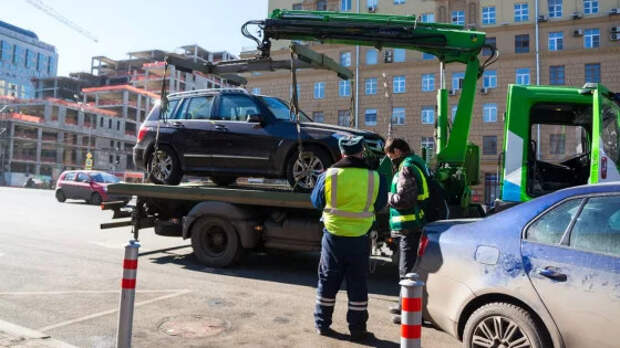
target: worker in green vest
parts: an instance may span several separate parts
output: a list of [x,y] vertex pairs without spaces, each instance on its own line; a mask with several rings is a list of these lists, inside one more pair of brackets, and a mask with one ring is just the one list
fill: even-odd
[[[408,273],[412,272],[415,265],[422,228],[425,223],[425,204],[429,197],[428,180],[430,173],[424,160],[414,154],[405,140],[398,138],[387,140],[384,149],[386,154],[392,162],[395,173],[391,185],[388,201],[390,208],[390,228],[393,237],[399,238],[399,272],[401,279]],[[400,304],[390,308],[390,312],[394,314],[393,322],[400,325],[400,315],[401,309]]]
[[387,203],[387,180],[375,171],[370,169],[363,158],[363,137],[341,137],[338,144],[343,157],[319,177],[311,196],[311,201],[316,208],[322,210],[322,220],[324,227],[318,274],[319,278],[314,316],[317,333],[330,336],[334,333],[330,328],[337,295],[342,282],[346,278],[348,302],[347,320],[352,340],[356,341],[369,337],[366,325],[368,318],[368,293],[367,282],[369,267],[370,240],[368,234],[375,220],[375,212],[384,208]]

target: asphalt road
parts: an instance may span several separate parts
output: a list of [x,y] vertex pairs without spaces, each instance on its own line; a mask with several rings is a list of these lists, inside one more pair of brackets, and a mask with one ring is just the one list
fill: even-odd
[[[189,241],[156,236],[148,229],[141,233],[133,340],[134,347],[339,347],[362,346],[399,347],[399,327],[391,323],[387,307],[397,302],[396,269],[393,265],[380,265],[370,279],[369,328],[376,337],[359,345],[349,342],[346,324],[346,292],[338,294],[333,328],[340,334],[333,338],[320,337],[313,332],[313,315],[318,254],[298,254],[282,255],[248,254],[240,266],[226,269],[205,268],[193,256]],[[62,203],[56,202],[52,191],[0,187],[0,320],[46,333],[58,340],[81,347],[114,347],[122,269],[123,247],[131,237],[128,228],[101,231],[98,224],[110,221],[111,214],[77,201]],[[426,326],[422,334],[424,347],[459,347],[460,343],[446,334]]]

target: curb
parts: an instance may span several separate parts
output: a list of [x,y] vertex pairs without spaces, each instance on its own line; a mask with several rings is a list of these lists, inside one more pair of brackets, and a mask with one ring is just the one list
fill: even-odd
[[[77,348],[77,347],[61,341],[51,338],[51,336],[42,332],[23,327],[1,320],[0,321],[0,347],[5,343],[9,343],[11,347],[29,346],[34,347],[31,344],[37,347],[58,348]],[[7,338],[8,342],[2,342]]]

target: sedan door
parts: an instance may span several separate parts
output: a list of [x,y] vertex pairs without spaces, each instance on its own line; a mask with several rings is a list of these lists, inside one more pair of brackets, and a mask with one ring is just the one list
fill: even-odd
[[556,205],[536,219],[527,227],[522,244],[522,253],[525,265],[530,265],[528,273],[531,282],[549,311],[560,331],[567,347],[616,347],[620,339],[620,330],[618,330],[618,315],[620,311],[620,195],[608,195],[569,199]]
[[75,197],[73,198],[80,199],[84,199],[89,200],[92,192],[89,176],[85,173],[79,171],[77,174],[76,180],[74,184],[75,189]]
[[61,187],[62,190],[66,198],[71,199],[72,199],[76,198],[77,194],[76,182],[75,181],[77,174],[76,172],[66,172],[68,173],[64,174],[63,178],[60,183]]

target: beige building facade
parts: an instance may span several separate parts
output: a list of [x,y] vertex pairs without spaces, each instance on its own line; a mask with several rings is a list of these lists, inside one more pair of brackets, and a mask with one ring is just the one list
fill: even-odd
[[[269,0],[269,12],[276,8],[314,10],[318,9],[355,12],[365,13],[370,12],[416,15],[423,21],[455,23],[486,32],[488,42],[495,45],[500,53],[499,60],[488,69],[478,83],[470,140],[481,147],[481,184],[475,188],[474,199],[488,203],[496,198],[497,164],[502,148],[507,88],[509,84],[537,84],[546,85],[582,86],[586,82],[601,82],[613,91],[620,91],[620,0],[539,0],[538,20],[534,1],[401,0]],[[421,52],[384,48],[381,52],[371,47],[358,47],[351,46],[310,44],[312,49],[328,55],[359,74],[349,85],[339,80],[334,73],[304,69],[297,74],[301,109],[320,122],[357,126],[386,136],[390,119],[393,125],[393,135],[407,139],[417,153],[424,146],[434,149],[434,124],[436,120],[436,92],[440,85],[439,63],[434,57],[424,56]],[[580,130],[563,127],[544,127],[539,138],[541,158],[548,161],[559,160],[579,151],[577,143]],[[291,91],[290,72],[278,71],[248,76],[248,89],[257,93],[273,95],[288,99]],[[455,111],[460,94],[459,89],[465,66],[460,64],[448,64],[445,77],[447,87],[450,91],[450,110]],[[272,56],[283,59],[288,55],[287,42],[274,42]],[[539,56],[537,69],[536,25],[537,21],[539,34],[538,47]],[[387,89],[390,98],[384,97]]]

